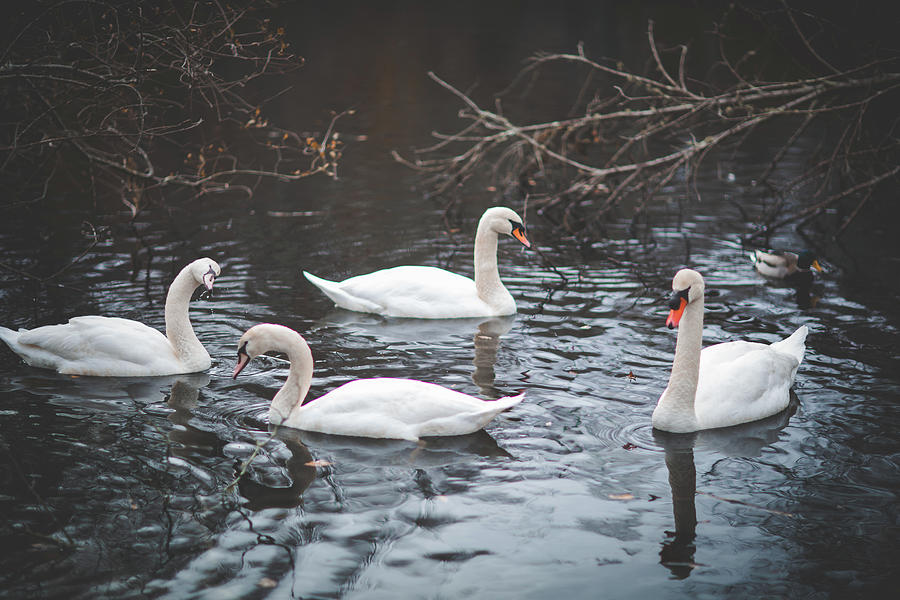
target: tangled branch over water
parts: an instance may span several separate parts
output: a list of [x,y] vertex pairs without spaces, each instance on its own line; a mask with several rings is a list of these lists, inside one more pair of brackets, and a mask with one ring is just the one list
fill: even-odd
[[251,2],[225,4],[217,1],[186,3],[105,2],[96,0],[73,0],[60,2],[40,2],[13,10],[9,16],[16,33],[0,51],[0,101],[5,117],[0,124],[0,173],[7,188],[28,190],[22,196],[40,199],[53,187],[73,185],[98,197],[112,194],[137,213],[151,190],[185,188],[192,196],[235,191],[249,195],[262,179],[291,181],[317,174],[334,176],[342,147],[333,123],[323,134],[303,133],[280,128],[265,117],[265,103],[283,91],[266,91],[265,82],[301,67],[302,59],[291,53],[282,28],[257,14]]
[[[581,45],[574,54],[539,54],[530,60],[510,87],[496,95],[496,105],[492,111],[432,72],[429,76],[463,103],[458,117],[467,123],[456,134],[434,134],[439,142],[406,158],[395,152],[395,159],[429,175],[434,191],[441,193],[462,185],[488,168],[506,190],[529,196],[531,205],[565,230],[590,237],[590,225],[604,218],[629,198],[637,215],[653,198],[670,191],[675,183],[686,184],[687,196],[699,197],[695,179],[705,159],[718,150],[736,150],[748,137],[762,129],[780,145],[767,168],[754,178],[776,197],[803,194],[806,205],[787,214],[781,205],[761,218],[763,233],[813,216],[850,196],[858,202],[838,231],[843,231],[878,186],[897,176],[900,144],[892,133],[898,124],[895,110],[891,121],[873,126],[869,116],[876,107],[897,101],[900,84],[900,56],[880,58],[846,68],[837,68],[817,51],[793,11],[785,5],[786,24],[811,64],[801,77],[769,79],[751,69],[756,50],[747,51],[735,61],[728,46],[728,35],[719,27],[712,34],[719,51],[713,66],[703,79],[692,78],[688,72],[689,54],[686,44],[665,50],[657,41],[652,20],[647,29],[650,75],[641,75],[618,64],[590,59]],[[583,80],[571,114],[558,120],[524,123],[506,115],[501,99],[511,99],[523,84],[534,85],[545,73],[555,73],[573,65],[581,69]],[[819,149],[810,157],[802,174],[786,182],[777,169],[800,138],[814,129],[826,130],[837,122],[840,134],[821,136]]]

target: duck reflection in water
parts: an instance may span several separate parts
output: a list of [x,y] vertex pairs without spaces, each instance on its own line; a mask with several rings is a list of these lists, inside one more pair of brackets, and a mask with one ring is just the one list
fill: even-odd
[[792,390],[790,404],[784,411],[762,420],[726,428],[702,430],[697,432],[684,434],[670,433],[653,429],[654,440],[664,448],[671,492],[675,530],[665,532],[665,540],[660,551],[660,564],[668,568],[674,578],[683,579],[689,577],[694,568],[701,566],[694,561],[697,546],[696,479],[696,469],[694,459],[694,449],[701,451],[711,451],[730,457],[750,457],[759,456],[764,448],[776,442],[783,429],[800,404]]

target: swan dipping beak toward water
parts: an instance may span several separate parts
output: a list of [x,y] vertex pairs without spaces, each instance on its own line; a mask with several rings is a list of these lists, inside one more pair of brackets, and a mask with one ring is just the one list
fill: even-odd
[[452,436],[472,433],[482,428],[497,415],[522,401],[524,394],[487,401],[434,384],[410,379],[376,378],[351,381],[307,403],[303,403],[310,388],[313,372],[313,358],[309,346],[299,333],[282,325],[260,324],[245,331],[238,344],[238,361],[233,373],[235,379],[253,357],[269,351],[286,353],[291,364],[287,380],[272,400],[268,414],[270,424],[329,434],[373,438],[402,439],[414,441],[427,436]]
[[121,318],[91,315],[71,318],[68,323],[15,331],[0,326],[0,338],[30,366],[53,369],[64,374],[98,376],[160,376],[204,371],[211,366],[210,356],[195,334],[189,319],[189,303],[194,291],[200,286],[211,293],[216,278],[221,272],[219,265],[210,258],[200,258],[185,266],[178,274],[169,287],[165,303],[165,334],[140,322]]

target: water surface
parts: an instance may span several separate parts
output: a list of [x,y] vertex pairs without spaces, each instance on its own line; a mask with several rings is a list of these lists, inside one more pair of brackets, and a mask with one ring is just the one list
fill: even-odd
[[[165,378],[74,378],[28,367],[0,348],[0,465],[3,545],[0,584],[6,597],[321,598],[597,597],[786,597],[880,594],[896,583],[900,476],[896,289],[883,269],[862,280],[845,256],[860,256],[862,246],[819,246],[829,270],[806,290],[776,285],[755,274],[738,239],[754,227],[733,204],[754,190],[739,166],[752,155],[711,166],[700,181],[703,203],[685,201],[683,188],[670,189],[635,233],[626,214],[608,225],[609,239],[588,246],[558,235],[534,213],[526,215],[537,255],[511,239],[500,242],[501,275],[520,306],[518,315],[507,319],[432,321],[389,319],[337,310],[299,275],[302,268],[333,279],[400,264],[436,265],[472,275],[471,240],[478,217],[490,205],[504,202],[523,212],[523,202],[476,189],[466,197],[449,233],[441,200],[427,200],[416,176],[390,160],[388,150],[424,139],[441,110],[452,119],[456,106],[449,97],[435,107],[398,100],[405,86],[378,77],[383,95],[360,83],[358,97],[384,100],[360,105],[355,127],[370,140],[349,148],[341,178],[264,191],[248,201],[223,199],[143,213],[132,230],[84,209],[48,216],[23,211],[8,215],[0,233],[6,264],[45,275],[67,265],[86,245],[77,233],[83,220],[111,228],[108,236],[49,286],[0,270],[0,313],[6,326],[33,327],[88,313],[129,317],[162,329],[165,287],[182,264],[206,254],[224,268],[212,297],[193,300],[193,325],[214,359],[209,373]],[[235,382],[231,379],[237,340],[246,327],[266,321],[292,326],[308,339],[316,360],[312,397],[352,379],[379,376],[420,378],[488,399],[525,390],[527,399],[477,434],[416,444],[270,430],[264,420],[269,400],[287,376],[279,358],[255,360]],[[668,377],[676,336],[664,326],[670,277],[684,264],[699,269],[707,279],[705,342],[778,340],[805,323],[811,331],[789,412],[741,428],[686,436],[663,435],[650,428],[650,415]],[[528,51],[514,45],[500,53],[494,68],[513,70]],[[423,77],[434,47],[391,81]],[[794,248],[809,242],[788,229],[772,242]],[[386,59],[354,56],[339,65],[365,69]],[[557,39],[596,27],[569,23]],[[446,59],[449,69],[463,79],[467,64]],[[523,12],[526,24],[547,17],[542,12]],[[720,173],[735,172],[734,182],[719,181]],[[875,218],[859,219],[878,231]]]

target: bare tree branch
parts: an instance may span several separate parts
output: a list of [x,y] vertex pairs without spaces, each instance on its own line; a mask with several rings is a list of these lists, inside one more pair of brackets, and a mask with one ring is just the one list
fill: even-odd
[[[150,4],[133,0],[114,3],[95,0],[63,0],[55,3],[41,2],[13,14],[23,21],[12,41],[0,52],[0,109],[6,116],[0,123],[0,177],[7,189],[32,180],[39,165],[45,169],[44,178],[83,175],[85,180],[64,183],[113,190],[119,200],[137,212],[146,191],[184,188],[194,196],[226,192],[251,194],[261,180],[293,181],[318,174],[335,177],[343,143],[334,129],[337,115],[324,135],[281,130],[264,115],[265,103],[276,95],[261,99],[254,85],[263,78],[275,79],[299,68],[303,59],[292,54],[283,30],[257,14],[250,0],[228,3]],[[57,163],[75,167],[56,170]]]
[[[796,79],[766,80],[746,71],[756,52],[744,51],[741,60],[732,64],[725,30],[717,25],[711,34],[716,37],[726,81],[697,83],[687,75],[687,44],[672,46],[678,53],[677,74],[665,66],[665,51],[657,43],[652,20],[646,32],[654,77],[638,74],[619,64],[589,59],[580,44],[575,54],[540,54],[531,59],[502,94],[509,106],[519,82],[537,83],[539,72],[568,64],[581,65],[587,72],[578,92],[582,107],[563,119],[528,123],[498,112],[484,109],[469,96],[434,73],[428,75],[462,102],[459,118],[465,123],[457,134],[434,133],[439,142],[406,158],[395,152],[394,159],[428,174],[437,193],[464,184],[490,163],[493,176],[533,198],[538,185],[546,192],[533,203],[541,214],[561,211],[554,220],[576,229],[587,227],[591,219],[600,219],[631,195],[641,197],[634,210],[641,212],[651,198],[679,177],[699,195],[695,177],[710,153],[727,147],[734,151],[768,124],[779,124],[764,131],[778,142],[771,161],[757,179],[785,193],[800,185],[819,184],[810,197],[814,204],[791,216],[768,214],[762,230],[795,222],[851,195],[864,194],[899,172],[892,166],[900,160],[900,140],[890,134],[881,142],[866,137],[874,130],[864,120],[872,104],[897,102],[900,85],[900,56],[880,57],[839,70],[821,56],[785,4],[786,27],[828,72],[811,71]],[[811,156],[805,173],[781,184],[775,175],[794,147],[818,125],[817,131],[834,130],[834,123],[844,123],[843,134],[822,144],[829,154],[824,157]],[[592,197],[600,197],[587,220],[576,219],[573,210]],[[849,175],[854,179],[845,191],[822,197]],[[874,147],[886,152],[879,161],[863,160]],[[850,215],[850,221],[865,204],[863,200]]]

